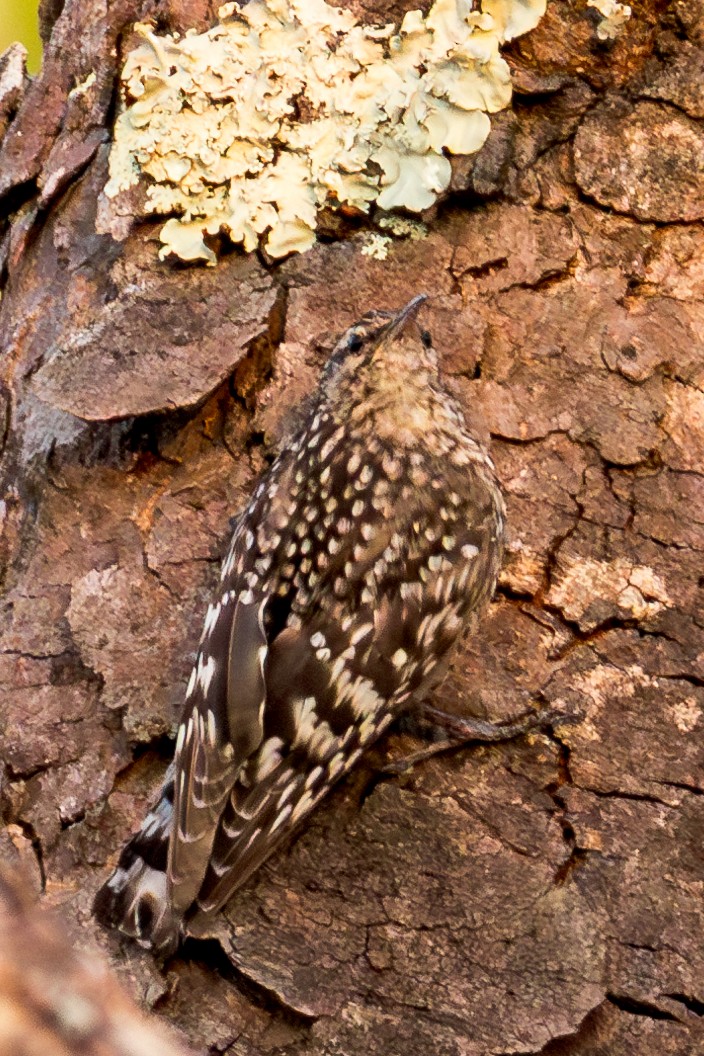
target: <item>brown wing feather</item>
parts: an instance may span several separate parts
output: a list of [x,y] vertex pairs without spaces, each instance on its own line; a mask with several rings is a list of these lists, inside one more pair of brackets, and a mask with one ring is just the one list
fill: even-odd
[[204,877],[220,818],[239,768],[260,743],[263,731],[262,716],[266,695],[262,666],[267,647],[263,624],[264,602],[259,599],[247,604],[231,589],[210,610],[177,740],[174,815],[168,858],[168,875],[173,905],[179,911],[185,911],[195,899]]
[[[418,692],[422,692],[441,674],[443,657],[456,640],[467,610],[483,604],[496,571],[482,566],[491,534],[496,532],[495,516],[479,501],[458,504],[442,518],[429,496],[420,494],[407,507],[408,522],[396,534],[397,548],[388,532],[382,529],[383,547],[375,539],[355,565],[357,600],[374,585],[372,603],[359,604],[348,632],[344,630],[344,608],[332,619],[320,611],[312,597],[308,618],[297,628],[289,626],[272,642],[264,665],[267,694],[262,745],[237,777],[218,826],[207,871],[198,898],[198,912],[208,914],[217,911],[310,812],[337,780],[350,770],[362,752]],[[335,575],[341,561],[363,542],[360,524],[351,529],[329,574]],[[317,591],[330,597],[329,583],[323,579]],[[498,554],[490,560],[498,566]]]

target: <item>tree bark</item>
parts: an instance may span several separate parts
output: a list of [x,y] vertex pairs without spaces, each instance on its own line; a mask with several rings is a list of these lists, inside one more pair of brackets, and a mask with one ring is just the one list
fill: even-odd
[[[169,1056],[188,1056],[186,1050],[172,1039],[168,1030],[153,1017],[150,1022],[125,995],[104,963],[93,954],[80,955],[74,951],[68,934],[46,912],[37,912],[25,888],[23,872],[0,860],[0,1052],[7,1056]],[[4,835],[13,834],[11,825]]]
[[[486,148],[455,168],[452,194],[429,216],[426,240],[397,242],[384,262],[360,254],[364,233],[349,233],[270,269],[255,256],[233,251],[212,270],[158,262],[158,225],[124,219],[124,240],[96,230],[124,40],[133,21],[154,18],[161,30],[201,29],[215,21],[217,2],[69,0],[42,5],[45,63],[38,79],[16,76],[16,54],[0,58],[0,213],[3,622],[0,628],[0,805],[4,822],[3,857],[22,857],[42,898],[68,921],[77,948],[100,946],[136,1000],[173,1023],[198,1051],[243,1056],[271,1054],[488,1056],[519,1052],[585,1056],[682,1056],[702,1051],[704,782],[704,491],[704,4],[643,1],[614,43],[597,40],[595,11],[582,2],[551,1],[539,27],[507,49],[516,92],[513,109],[496,116]],[[465,644],[435,702],[446,709],[505,721],[540,703],[570,713],[570,721],[522,740],[440,755],[398,778],[381,768],[418,744],[401,731],[388,738],[229,905],[212,940],[190,942],[162,971],[144,951],[102,932],[89,915],[92,898],[163,774],[200,625],[228,538],[228,523],[275,449],[287,415],[314,384],[335,335],[371,308],[394,308],[421,291],[431,295],[424,320],[469,414],[488,434],[508,503],[509,549],[497,597],[478,634]],[[363,17],[383,23],[409,7],[369,1]]]

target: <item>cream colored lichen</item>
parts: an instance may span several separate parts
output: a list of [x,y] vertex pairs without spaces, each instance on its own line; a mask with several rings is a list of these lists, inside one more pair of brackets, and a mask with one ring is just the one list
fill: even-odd
[[586,629],[599,623],[598,609],[599,603],[625,611],[636,620],[648,622],[673,604],[663,579],[648,566],[636,565],[626,558],[619,557],[609,561],[579,556],[575,556],[563,562],[549,595],[549,601],[560,609],[568,619],[576,621]]
[[596,32],[600,40],[615,39],[621,32],[625,24],[631,17],[631,7],[615,0],[587,0],[587,5],[598,10],[601,16]]
[[702,709],[694,696],[688,696],[683,700],[675,702],[667,708],[667,712],[679,731],[684,734],[692,734],[702,722],[703,714]]
[[22,91],[26,75],[26,66],[28,55],[27,49],[20,42],[13,42],[2,54],[2,66],[0,70],[0,100],[8,108],[18,99]]
[[373,202],[383,210],[404,209],[418,213],[428,208],[449,185],[452,170],[447,154],[472,154],[481,148],[490,130],[490,115],[507,106],[511,97],[510,72],[499,50],[502,43],[534,27],[544,12],[546,0],[483,0],[482,11],[473,11],[471,0],[436,0],[425,18],[419,10],[407,13],[399,27],[358,25],[352,13],[331,6],[323,0],[251,0],[245,6],[230,2],[220,9],[220,23],[205,33],[159,36],[147,24],[135,27],[144,41],[129,54],[122,76],[126,107],[116,124],[106,195],[111,198],[148,176],[147,209],[172,216],[162,230],[163,255],[173,253],[185,260],[216,261],[206,238],[223,232],[250,251],[261,243],[272,258],[303,250],[313,245],[319,209],[331,206],[366,213]]
[[[636,664],[628,665],[623,669],[607,663],[597,665],[582,672],[576,672],[571,683],[571,689],[583,695],[599,709],[609,705],[614,699],[625,700],[635,698],[640,690],[657,689],[660,681],[647,674],[643,668]],[[602,739],[597,727],[589,721],[589,716],[584,715],[585,726],[580,721],[579,737],[586,735],[586,739],[597,741]],[[566,702],[562,701],[559,707],[567,707]]]
[[412,241],[418,241],[427,237],[428,231],[427,225],[411,218],[398,215],[381,216],[378,221],[378,226],[384,230],[388,230],[391,234],[400,239],[406,238]]
[[362,246],[361,253],[374,259],[383,260],[387,258],[392,239],[386,236],[371,232],[367,235]]
[[69,99],[75,99],[87,93],[96,83],[97,77],[95,71],[93,71],[81,82],[77,83],[73,89],[69,93]]
[[394,239],[422,240],[428,235],[428,229],[426,225],[406,217],[395,215],[381,216],[378,221],[378,226],[384,230],[388,230],[393,237],[375,232],[369,232],[363,241],[361,253],[374,259],[383,260],[387,259],[390,249],[393,244]]

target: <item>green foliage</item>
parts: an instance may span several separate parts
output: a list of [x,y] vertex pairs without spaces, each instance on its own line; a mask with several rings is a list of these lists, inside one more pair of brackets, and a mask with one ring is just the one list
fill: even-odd
[[11,44],[16,41],[20,41],[28,50],[28,68],[30,73],[36,73],[40,68],[42,47],[38,31],[38,20],[37,16],[38,0],[0,0],[0,54]]

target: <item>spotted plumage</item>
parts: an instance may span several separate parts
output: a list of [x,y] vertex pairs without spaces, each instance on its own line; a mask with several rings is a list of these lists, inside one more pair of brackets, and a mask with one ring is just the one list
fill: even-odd
[[118,866],[96,898],[96,915],[164,954],[172,950],[196,919],[216,912],[399,714],[417,702],[444,675],[450,650],[492,594],[501,558],[503,506],[489,457],[468,430],[459,406],[441,383],[432,343],[415,321],[423,298],[416,298],[398,314],[372,312],[338,341],[300,428],[256,488],[239,519],[222,569],[220,590],[208,610],[170,768],[159,801],[121,855]]

